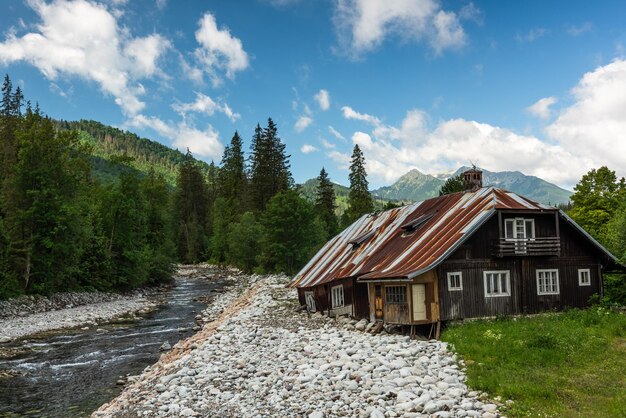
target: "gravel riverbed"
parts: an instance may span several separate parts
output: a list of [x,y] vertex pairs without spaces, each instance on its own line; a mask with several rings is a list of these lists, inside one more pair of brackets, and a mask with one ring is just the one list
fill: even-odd
[[94,325],[100,322],[109,320],[132,312],[145,313],[155,308],[156,304],[142,295],[141,296],[121,297],[111,301],[87,304],[75,307],[56,310],[4,319],[0,319],[0,343],[6,342],[29,335],[49,331],[86,325]]
[[386,334],[372,335],[359,330],[369,327],[366,321],[336,320],[296,310],[297,299],[295,291],[284,287],[288,280],[285,276],[238,276],[232,278],[237,283],[218,298],[196,319],[203,324],[202,330],[190,338],[175,345],[172,351],[163,355],[158,363],[146,369],[141,375],[133,377],[121,395],[95,412],[92,417],[186,416],[239,417],[303,417],[316,418],[338,416],[381,417],[413,416],[452,417],[499,417],[499,405],[488,400],[486,394],[470,390],[465,384],[465,376],[461,365],[445,342],[412,340],[405,336]]

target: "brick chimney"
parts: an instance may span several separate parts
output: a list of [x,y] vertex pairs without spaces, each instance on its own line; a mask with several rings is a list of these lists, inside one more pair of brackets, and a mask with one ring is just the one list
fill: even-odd
[[483,187],[482,180],[482,171],[474,167],[464,172],[463,173],[464,191],[475,191]]

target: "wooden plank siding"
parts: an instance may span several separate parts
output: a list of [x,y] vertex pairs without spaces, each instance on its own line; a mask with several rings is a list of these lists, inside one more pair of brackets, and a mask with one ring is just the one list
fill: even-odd
[[[554,214],[515,214],[506,212],[501,215],[493,217],[482,227],[458,250],[438,267],[440,312],[442,320],[470,318],[529,313],[535,313],[548,310],[558,310],[570,307],[588,307],[590,296],[601,293],[601,253],[584,236],[565,221],[560,220],[557,227]],[[535,218],[535,237],[560,236],[561,256],[516,256],[497,258],[492,258],[490,252],[490,239],[501,236],[502,232],[498,226],[499,222],[503,223],[507,217]],[[505,270],[510,272],[510,296],[485,297],[484,272],[491,270]],[[537,286],[537,269],[558,269],[559,285],[559,295],[538,295]],[[447,277],[447,272],[461,272],[463,289],[459,291],[449,291]],[[589,269],[591,286],[579,286],[578,269]]]

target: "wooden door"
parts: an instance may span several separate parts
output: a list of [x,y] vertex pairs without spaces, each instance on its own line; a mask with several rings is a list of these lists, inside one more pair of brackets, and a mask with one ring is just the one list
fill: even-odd
[[426,305],[425,284],[412,284],[412,301],[413,317],[413,321],[427,320]]
[[383,320],[383,303],[382,286],[380,285],[375,285],[375,319],[378,320]]
[[316,312],[316,308],[314,296],[314,292],[310,291],[305,291],[305,299],[307,307],[308,312]]

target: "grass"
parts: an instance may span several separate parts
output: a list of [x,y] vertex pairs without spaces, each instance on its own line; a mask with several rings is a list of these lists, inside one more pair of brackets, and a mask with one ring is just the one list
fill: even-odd
[[498,396],[515,401],[506,409],[505,414],[510,417],[626,417],[626,314],[596,307],[585,310],[573,310],[528,317],[476,321],[451,325],[442,333],[442,339],[452,344],[455,350],[464,360],[467,366],[468,384],[472,389],[486,391],[493,397]]

